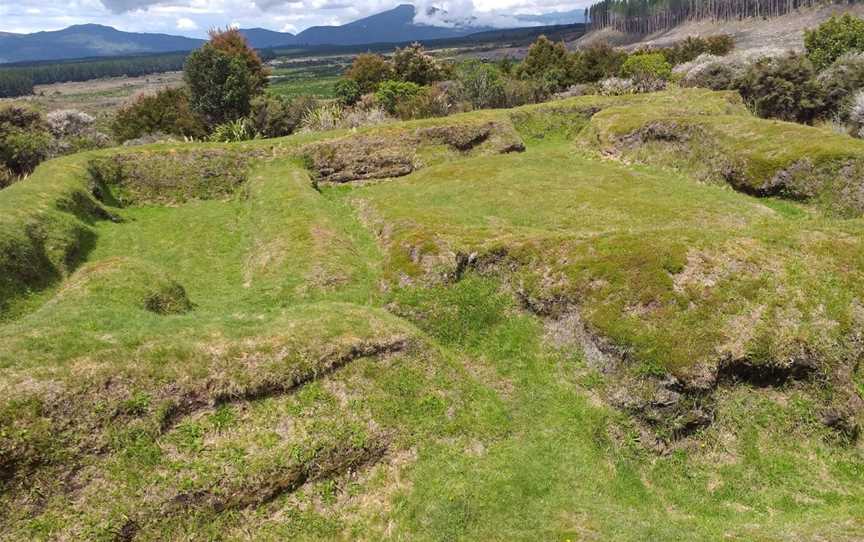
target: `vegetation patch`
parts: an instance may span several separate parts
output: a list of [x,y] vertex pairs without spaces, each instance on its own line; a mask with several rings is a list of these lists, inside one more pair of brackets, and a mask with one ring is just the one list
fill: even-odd
[[466,122],[420,128],[408,131],[378,131],[310,144],[301,151],[308,162],[318,182],[338,184],[355,181],[405,176],[431,163],[437,162],[450,156],[473,156],[487,154],[502,154],[524,151],[524,145],[511,124],[504,122],[472,123]]
[[181,204],[194,200],[222,199],[231,197],[247,179],[250,155],[233,149],[207,148],[186,149],[174,148],[147,151],[125,152],[93,159],[88,164],[94,195],[101,201],[107,204],[121,207],[146,204],[167,205]]

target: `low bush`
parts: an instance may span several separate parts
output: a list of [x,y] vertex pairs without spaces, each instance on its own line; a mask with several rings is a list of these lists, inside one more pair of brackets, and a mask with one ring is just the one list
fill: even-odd
[[468,102],[474,109],[483,109],[501,107],[506,106],[506,92],[501,72],[493,65],[476,60],[470,60],[459,65],[456,70],[456,80],[455,95],[458,100]]
[[713,90],[730,90],[736,88],[737,83],[746,71],[745,63],[736,59],[724,58],[709,54],[703,54],[695,60],[679,66],[673,70],[674,74],[680,76],[679,84],[684,87],[692,87],[707,88]]
[[263,138],[272,138],[290,135],[300,128],[303,118],[307,112],[317,107],[317,101],[313,98],[304,96],[291,99],[279,96],[263,95],[253,100],[251,106],[251,112],[248,120],[254,133]]
[[619,96],[637,93],[637,87],[632,80],[615,77],[604,79],[598,84],[598,93],[605,96]]
[[847,13],[840,17],[835,16],[814,29],[806,31],[804,40],[808,58],[819,71],[828,67],[844,54],[851,52],[864,52],[864,20]]
[[535,81],[508,78],[504,82],[505,107],[511,108],[529,104],[539,103],[549,99],[550,94],[544,86]]
[[10,185],[15,181],[16,177],[9,168],[2,164],[0,164],[0,189],[5,188]]
[[360,85],[352,79],[344,78],[338,81],[335,86],[335,94],[340,103],[345,106],[352,106],[359,101],[362,95]]
[[825,106],[826,110],[836,115],[843,121],[847,118],[856,92],[864,88],[864,53],[849,53],[841,57],[830,66],[819,74],[817,80],[824,93]]
[[404,120],[440,117],[444,117],[454,112],[454,105],[449,92],[443,87],[439,85],[434,85],[427,87],[423,87],[419,93],[398,101],[395,110],[396,116]]
[[50,112],[47,116],[47,122],[49,129],[54,137],[58,138],[69,137],[79,137],[85,135],[92,130],[95,119],[91,116],[85,113],[74,110],[58,110]]
[[600,43],[581,50],[575,54],[574,79],[575,83],[594,83],[610,77],[618,76],[628,54],[605,43]]
[[376,106],[366,108],[362,108],[356,107],[344,112],[341,121],[342,128],[352,129],[389,123],[395,120],[392,116],[388,115],[386,111],[380,107]]
[[115,138],[121,142],[142,137],[154,133],[160,133],[192,138],[203,138],[208,134],[202,117],[192,111],[187,92],[182,89],[165,89],[153,95],[141,95],[128,105],[118,111],[111,126]]
[[405,102],[419,95],[423,90],[421,86],[412,82],[396,81],[385,81],[379,85],[378,89],[375,93],[375,98],[378,104],[382,106],[388,113],[395,114],[400,103]]
[[672,67],[666,59],[664,55],[660,53],[641,53],[632,55],[625,61],[621,68],[621,73],[623,77],[629,78],[638,84],[650,85],[659,80],[668,80],[672,73]]
[[19,177],[30,173],[36,166],[50,155],[54,140],[49,130],[47,123],[40,113],[29,108],[17,105],[8,105],[0,108],[0,164],[7,172],[3,173],[3,177]]
[[246,118],[244,118],[222,124],[215,128],[209,138],[213,142],[231,143],[251,140],[256,138],[258,135],[255,130],[252,121]]
[[778,58],[767,57],[759,60],[750,66],[738,84],[741,95],[757,115],[764,118],[776,118],[782,120],[806,123],[811,123],[824,109],[824,92],[816,80],[814,66],[807,57],[796,53],[790,53]]
[[853,135],[860,138],[864,138],[864,91],[858,91],[851,100],[851,105],[849,109],[848,117],[852,128]]
[[690,62],[704,54],[708,54],[716,56],[724,56],[730,53],[734,48],[734,39],[728,35],[717,35],[704,38],[692,36],[669,47],[661,49],[655,52],[661,52],[670,64],[675,65]]
[[316,132],[333,130],[341,128],[343,120],[344,110],[339,104],[332,103],[323,104],[307,112],[302,119],[302,130],[306,132]]

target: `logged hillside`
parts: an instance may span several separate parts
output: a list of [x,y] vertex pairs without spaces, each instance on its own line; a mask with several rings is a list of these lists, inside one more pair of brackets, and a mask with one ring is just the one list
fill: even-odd
[[736,95],[692,89],[621,97],[588,96],[514,109],[237,144],[170,144],[78,154],[44,163],[26,180],[0,191],[0,537],[5,540],[385,540],[860,540],[864,535],[864,449],[859,439],[864,389],[864,142],[817,128],[753,118]]
[[607,42],[633,48],[670,46],[691,36],[705,37],[719,35],[728,35],[734,38],[737,50],[743,51],[756,50],[804,50],[804,30],[815,28],[832,16],[849,13],[860,16],[864,13],[864,5],[857,3],[818,3],[809,7],[800,6],[792,12],[769,16],[754,16],[723,18],[684,18],[674,24],[645,31],[629,32],[611,25],[596,28],[580,39],[576,44],[583,45],[600,42]]

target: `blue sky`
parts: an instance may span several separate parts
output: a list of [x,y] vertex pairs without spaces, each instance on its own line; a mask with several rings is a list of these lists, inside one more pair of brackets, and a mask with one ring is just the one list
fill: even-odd
[[[400,3],[413,3],[419,7],[433,6],[445,9],[450,14],[461,18],[474,17],[482,23],[494,26],[506,26],[513,23],[513,15],[523,13],[544,13],[570,10],[583,7],[591,1],[541,0],[420,0],[414,2],[393,0],[60,0],[25,0],[17,2],[4,1],[0,5],[0,31],[25,33],[43,30],[56,30],[73,24],[96,23],[114,26],[125,31],[161,32],[199,37],[205,35],[207,29],[214,26],[237,25],[244,27],[261,27],[290,32],[296,32],[311,26],[325,24],[341,24],[394,7]],[[437,24],[441,21],[423,21]]]

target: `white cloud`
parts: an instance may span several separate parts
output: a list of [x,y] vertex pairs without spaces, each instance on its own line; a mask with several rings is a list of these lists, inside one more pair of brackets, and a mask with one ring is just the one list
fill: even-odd
[[199,28],[196,22],[189,18],[184,17],[178,19],[176,25],[177,29],[185,31],[191,31],[196,30]]

